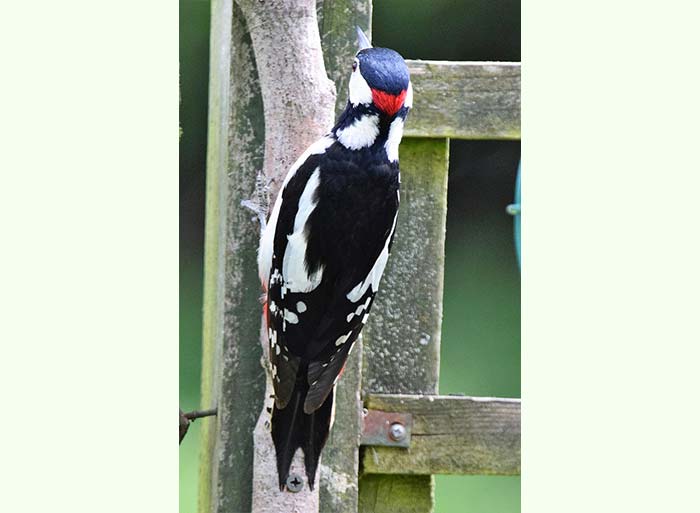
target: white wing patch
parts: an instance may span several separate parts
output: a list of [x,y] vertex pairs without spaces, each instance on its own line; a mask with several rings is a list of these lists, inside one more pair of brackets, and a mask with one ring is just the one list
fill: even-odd
[[278,194],[271,214],[266,226],[261,235],[261,239],[258,254],[258,262],[259,276],[262,284],[267,289],[269,285],[268,280],[270,274],[273,254],[274,242],[276,227],[282,203],[282,192],[288,183],[305,161],[312,155],[322,154],[335,142],[335,138],[329,135],[323,137],[312,144],[297,160],[291,167],[287,174]]
[[371,146],[374,142],[379,133],[379,119],[377,115],[363,115],[348,126],[336,132],[337,137],[339,142],[349,149],[356,150],[365,147]]
[[394,218],[393,224],[385,243],[384,247],[366,278],[355,286],[346,296],[350,301],[354,303],[360,300],[371,285],[373,292],[377,293],[380,280],[388,260],[389,252],[389,245],[396,226],[398,211]]
[[305,258],[307,246],[307,237],[305,231],[306,222],[318,203],[315,194],[320,184],[320,171],[318,167],[310,177],[300,198],[298,209],[294,222],[293,234],[288,236],[288,241],[284,256],[282,273],[286,289],[290,292],[309,292],[315,289],[321,282],[323,273],[323,266],[311,275],[307,273]]

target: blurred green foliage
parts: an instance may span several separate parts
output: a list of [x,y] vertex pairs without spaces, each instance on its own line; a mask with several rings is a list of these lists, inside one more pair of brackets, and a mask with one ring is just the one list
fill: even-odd
[[[520,278],[514,250],[512,218],[505,213],[505,206],[512,202],[520,146],[519,142],[477,141],[452,141],[448,201],[444,311],[440,392],[487,396],[520,397]],[[180,0],[181,125],[183,130],[180,146],[180,406],[187,411],[199,407],[203,237],[208,65],[209,7],[208,0]],[[520,60],[520,3],[516,0],[438,0],[431,2],[412,0],[376,0],[374,4],[373,38],[376,44],[394,48],[407,58],[458,60]],[[473,476],[436,476],[436,513],[504,513],[520,511],[520,478],[514,477]],[[180,513],[193,513],[196,509],[198,443],[200,420],[194,423],[180,448]]]

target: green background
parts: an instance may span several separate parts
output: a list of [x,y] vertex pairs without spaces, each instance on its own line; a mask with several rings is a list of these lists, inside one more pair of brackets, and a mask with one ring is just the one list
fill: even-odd
[[[520,397],[520,278],[513,245],[513,221],[505,212],[506,205],[512,202],[517,164],[520,157],[520,142],[488,141],[451,141],[440,392],[485,396]],[[209,1],[180,0],[181,126],[183,130],[180,146],[180,407],[185,410],[198,409],[201,348],[202,273],[208,65]],[[407,58],[454,60],[520,60],[520,5],[518,0],[449,1],[379,0],[374,2],[373,39],[376,45],[394,48]],[[470,476],[436,476],[436,513],[503,513],[520,511],[520,479],[516,477]],[[196,509],[199,425],[207,420],[195,422],[180,448],[180,513],[193,513]]]

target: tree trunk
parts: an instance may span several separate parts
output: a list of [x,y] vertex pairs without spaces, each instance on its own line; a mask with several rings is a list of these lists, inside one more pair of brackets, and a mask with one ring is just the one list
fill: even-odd
[[316,13],[316,0],[236,0],[246,20],[253,45],[263,102],[265,125],[265,153],[263,169],[270,186],[270,199],[273,200],[290,166],[307,147],[331,128],[334,120],[335,87],[326,74]]
[[[316,0],[281,0],[271,1],[237,0],[247,25],[252,42],[263,103],[265,130],[265,143],[263,172],[268,190],[267,204],[272,204],[288,170],[298,156],[312,143],[327,132],[333,124],[335,101],[335,87],[326,74],[316,13]],[[254,444],[252,510],[256,513],[314,512],[319,510],[319,492],[317,486],[313,492],[305,485],[296,493],[281,493],[278,488],[275,451],[270,434],[270,414],[274,393],[269,370],[266,364],[265,400],[254,433]],[[301,452],[297,452],[290,471],[290,477],[304,476]],[[262,328],[260,338],[265,364],[269,346],[266,335],[266,330]]]

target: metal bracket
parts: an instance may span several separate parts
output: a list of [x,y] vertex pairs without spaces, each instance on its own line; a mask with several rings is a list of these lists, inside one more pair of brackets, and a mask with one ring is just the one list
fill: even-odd
[[365,409],[363,412],[363,426],[361,440],[361,445],[365,445],[395,447],[401,447],[406,448],[410,447],[413,418],[412,414],[408,413],[387,412],[376,410],[369,410]]

